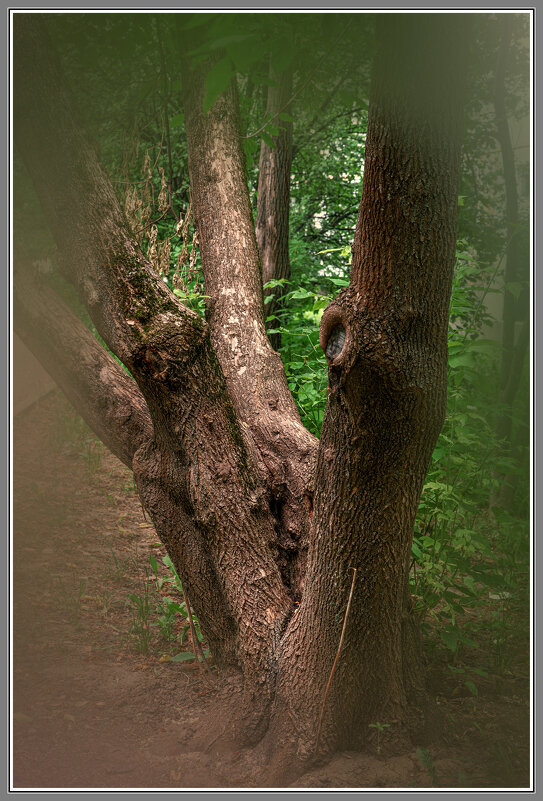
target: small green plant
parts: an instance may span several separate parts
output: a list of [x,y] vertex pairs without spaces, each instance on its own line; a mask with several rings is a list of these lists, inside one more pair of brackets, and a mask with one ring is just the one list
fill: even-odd
[[62,579],[58,578],[57,585],[58,595],[65,610],[69,621],[73,623],[77,628],[80,624],[80,614],[82,597],[86,594],[87,584],[86,580],[80,578],[75,589],[67,589]]
[[139,595],[135,593],[129,594],[127,598],[132,608],[133,618],[130,633],[135,639],[136,647],[139,652],[143,654],[148,653],[152,637],[150,618],[151,610],[150,591],[146,582],[143,586],[143,594]]
[[123,559],[118,557],[109,543],[106,544],[111,553],[111,560],[106,569],[106,576],[119,584],[128,578],[131,571],[139,572],[139,565],[137,561],[134,557],[130,557]]
[[473,697],[477,697],[479,695],[477,686],[472,679],[476,676],[485,677],[488,675],[487,671],[482,668],[459,667],[449,664],[448,667],[451,672],[463,679],[463,683],[466,688]]
[[377,735],[377,743],[376,752],[379,756],[381,752],[381,736],[384,732],[385,729],[390,727],[390,724],[383,724],[379,722],[369,724],[369,728],[373,728],[376,729]]
[[[174,631],[174,626],[178,614],[186,618],[187,614],[183,604],[181,604],[166,596],[161,599],[155,610],[158,615],[155,625],[157,625],[161,636],[166,640],[175,640],[177,635]],[[182,633],[180,640],[183,644],[184,637]]]
[[[187,621],[180,634],[180,644],[184,643],[190,625],[185,601],[176,601],[168,596],[162,596],[157,603],[156,610],[158,617],[156,622],[164,639],[175,639],[176,635],[172,631],[178,614]],[[162,562],[167,568],[169,572],[169,576],[158,576],[158,564],[154,556],[150,554],[150,564],[154,574],[158,590],[162,590],[166,585],[176,592],[183,596],[182,584],[175,568],[169,556],[163,557]],[[197,616],[191,615],[198,640],[202,642],[203,638]]]
[[426,748],[418,747],[416,750],[417,757],[422,766],[427,770],[432,780],[433,787],[439,787],[440,785],[433,759],[430,753]]

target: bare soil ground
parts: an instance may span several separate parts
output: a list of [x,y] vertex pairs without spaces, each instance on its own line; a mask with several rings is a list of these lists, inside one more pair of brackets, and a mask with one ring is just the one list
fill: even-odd
[[[14,425],[14,521],[13,788],[261,788],[266,765],[262,751],[241,748],[226,736],[219,720],[229,720],[228,698],[238,696],[235,678],[219,675],[212,685],[196,662],[168,660],[191,647],[190,637],[179,643],[184,621],[179,615],[169,639],[161,635],[156,608],[165,595],[176,597],[168,582],[160,590],[149,563],[152,554],[160,565],[165,553],[150,523],[145,519],[129,471],[96,442],[59,393],[52,393],[16,418]],[[478,697],[471,697],[442,663],[431,664],[432,684],[445,718],[443,738],[426,746],[428,756],[422,759],[415,746],[407,752],[395,752],[384,731],[378,756],[375,740],[366,753],[340,753],[327,764],[308,771],[289,786],[303,788],[527,787],[529,783],[529,706],[526,674],[489,675],[480,685]],[[149,604],[148,616],[137,618],[137,598]]]

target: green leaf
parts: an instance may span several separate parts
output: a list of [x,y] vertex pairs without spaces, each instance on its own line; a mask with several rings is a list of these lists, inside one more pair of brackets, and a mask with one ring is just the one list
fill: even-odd
[[227,88],[234,74],[230,58],[226,57],[215,63],[207,75],[205,81],[205,92],[203,106],[203,111],[206,115],[217,99]]
[[241,43],[232,43],[228,45],[226,49],[229,56],[234,64],[237,71],[243,73],[249,72],[255,63],[263,56],[257,40],[255,36],[251,36]]
[[448,649],[452,651],[456,651],[459,638],[457,632],[452,629],[440,631],[441,638]]
[[247,163],[247,169],[250,171],[253,165],[254,160],[254,156],[258,148],[258,143],[252,138],[248,139],[242,139],[242,146],[246,157]]
[[448,450],[442,447],[436,447],[433,452],[432,457],[433,461],[437,462],[438,461],[439,461],[447,454]]
[[418,545],[414,542],[412,544],[412,553],[419,559],[421,559],[423,554],[421,550]]
[[172,662],[181,662],[193,660],[197,657],[191,652],[181,652],[174,656],[169,660]]
[[261,137],[264,142],[270,147],[275,150],[275,144],[272,138],[269,134],[264,131],[264,132],[261,133]]
[[272,279],[267,282],[263,285],[263,288],[266,289],[274,288],[278,286],[282,286],[291,282],[284,278],[279,278],[281,279]]
[[175,115],[169,119],[169,124],[170,128],[174,128],[182,126],[184,122],[184,114],[180,113]]
[[243,139],[243,147],[246,154],[255,152],[258,148],[258,143],[254,139],[250,138],[251,139]]
[[328,277],[328,280],[332,283],[337,286],[344,287],[349,286],[349,279],[345,278],[333,277]]
[[325,308],[330,302],[332,298],[328,297],[318,297],[318,295],[315,299],[312,310],[315,312]]
[[454,369],[461,366],[472,367],[474,366],[474,358],[468,353],[463,354],[449,356],[449,366]]

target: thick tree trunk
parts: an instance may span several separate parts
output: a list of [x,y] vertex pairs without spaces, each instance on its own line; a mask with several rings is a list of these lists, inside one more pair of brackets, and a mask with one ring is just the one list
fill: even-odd
[[329,364],[329,395],[317,463],[313,537],[309,551],[305,594],[283,640],[277,710],[279,718],[294,721],[301,754],[314,752],[326,687],[336,655],[354,568],[357,572],[343,648],[326,703],[320,741],[323,749],[359,744],[367,738],[369,723],[389,723],[393,730],[409,720],[408,699],[420,688],[411,684],[417,675],[416,648],[407,624],[406,581],[415,516],[425,475],[445,413],[448,309],[456,240],[457,183],[462,129],[461,74],[465,59],[463,19],[414,15],[406,17],[388,16],[379,20],[380,47],[375,68],[367,137],[363,192],[355,238],[350,286],[324,312],[320,336]]
[[[289,112],[288,102],[292,94],[292,73],[289,69],[277,77],[270,65],[270,79],[276,82],[268,87],[266,115],[279,129],[279,133],[273,139],[273,146],[262,140],[260,153],[256,229],[256,236],[260,255],[263,285],[274,279],[286,279],[290,278],[289,234],[290,178],[292,159],[292,122],[279,119],[280,112]],[[283,292],[279,286],[265,290],[264,294],[266,299],[265,310],[266,317],[273,316],[278,307]],[[279,349],[282,335],[276,333],[268,335],[275,350]],[[277,322],[272,320],[266,328],[277,328]]]

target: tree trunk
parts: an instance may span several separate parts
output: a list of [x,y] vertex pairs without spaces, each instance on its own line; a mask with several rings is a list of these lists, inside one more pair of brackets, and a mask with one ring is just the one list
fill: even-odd
[[343,648],[325,705],[321,742],[323,748],[351,747],[366,740],[369,723],[382,722],[398,728],[409,719],[408,700],[422,687],[411,684],[417,676],[416,642],[411,639],[406,594],[407,572],[416,512],[429,461],[445,415],[448,313],[456,239],[457,185],[460,160],[465,20],[458,17],[415,15],[406,17],[388,16],[379,18],[379,50],[375,66],[367,138],[363,191],[354,244],[350,286],[324,311],[319,338],[329,362],[329,395],[317,461],[313,536],[309,550],[306,591],[282,642],[277,714],[294,721],[301,752],[311,753],[317,746],[317,726],[338,645],[354,568],[357,572]]
[[[504,277],[505,287],[502,320],[502,356],[499,395],[501,409],[496,425],[496,435],[508,455],[512,451],[513,405],[520,383],[525,359],[529,344],[529,309],[527,303],[520,316],[518,295],[512,286],[522,279],[522,258],[524,230],[519,217],[518,198],[515,161],[507,115],[505,79],[513,29],[513,18],[509,15],[504,15],[501,21],[501,38],[495,79],[494,96],[497,136],[502,156],[505,195],[506,237],[506,263]],[[503,503],[508,507],[512,499],[512,477],[504,480],[501,491],[491,500],[491,506],[498,501],[499,494]],[[516,336],[517,322],[522,322],[520,334]]]
[[[277,77],[270,64],[270,79],[278,83],[268,87],[266,115],[279,129],[279,133],[273,137],[273,146],[263,140],[261,144],[259,168],[256,235],[261,260],[262,280],[264,285],[273,279],[286,279],[290,278],[289,236],[290,177],[292,160],[292,122],[279,119],[280,112],[290,112],[288,102],[292,94],[292,71],[286,70]],[[264,290],[266,317],[271,317],[277,311],[282,293],[281,286]],[[279,349],[282,336],[278,333],[268,334],[275,351]],[[271,320],[267,328],[277,328],[277,321]]]
[[[381,47],[376,66],[367,140],[363,196],[355,238],[351,285],[324,313],[320,340],[329,362],[329,397],[316,468],[317,440],[302,427],[279,357],[265,333],[259,258],[240,143],[236,89],[233,82],[206,114],[202,113],[206,64],[182,66],[191,191],[208,300],[206,322],[182,305],[153,270],[135,243],[106,175],[74,119],[71,102],[38,15],[18,15],[15,26],[16,137],[58,245],[63,274],[74,281],[102,337],[133,374],[137,387],[115,386],[110,423],[117,426],[118,397],[126,398],[137,425],[137,443],[129,444],[134,428],[118,426],[111,445],[132,465],[140,496],[183,581],[219,666],[240,668],[253,735],[261,737],[271,717],[273,737],[294,737],[299,754],[314,754],[321,715],[323,749],[358,746],[365,738],[371,721],[401,725],[409,718],[408,702],[420,688],[416,630],[411,621],[407,588],[407,566],[420,491],[445,410],[448,306],[454,256],[461,123],[460,74],[464,61],[462,17],[416,15],[381,19]],[[72,347],[64,355],[59,344],[67,329],[55,327],[54,313],[43,317],[52,342],[42,348],[37,341],[40,313],[22,287],[21,322],[29,324],[28,342],[53,370],[55,358],[64,364],[55,374],[65,387],[69,370],[80,371]],[[95,428],[107,387],[96,386],[103,373],[98,356],[87,376],[88,394],[79,376],[72,398]],[[325,693],[337,649],[351,585],[352,599],[343,648],[324,708]]]
[[318,441],[303,426],[288,386],[281,358],[272,348],[265,332],[262,287],[258,250],[247,188],[245,165],[239,138],[239,115],[236,88],[234,81],[205,116],[202,111],[204,91],[205,65],[193,70],[185,62],[183,74],[184,99],[191,191],[195,222],[198,231],[206,294],[209,299],[206,312],[214,348],[224,373],[229,391],[238,416],[253,438],[271,490],[270,505],[276,524],[281,571],[295,601],[301,596],[306,552],[311,521],[314,469]]

